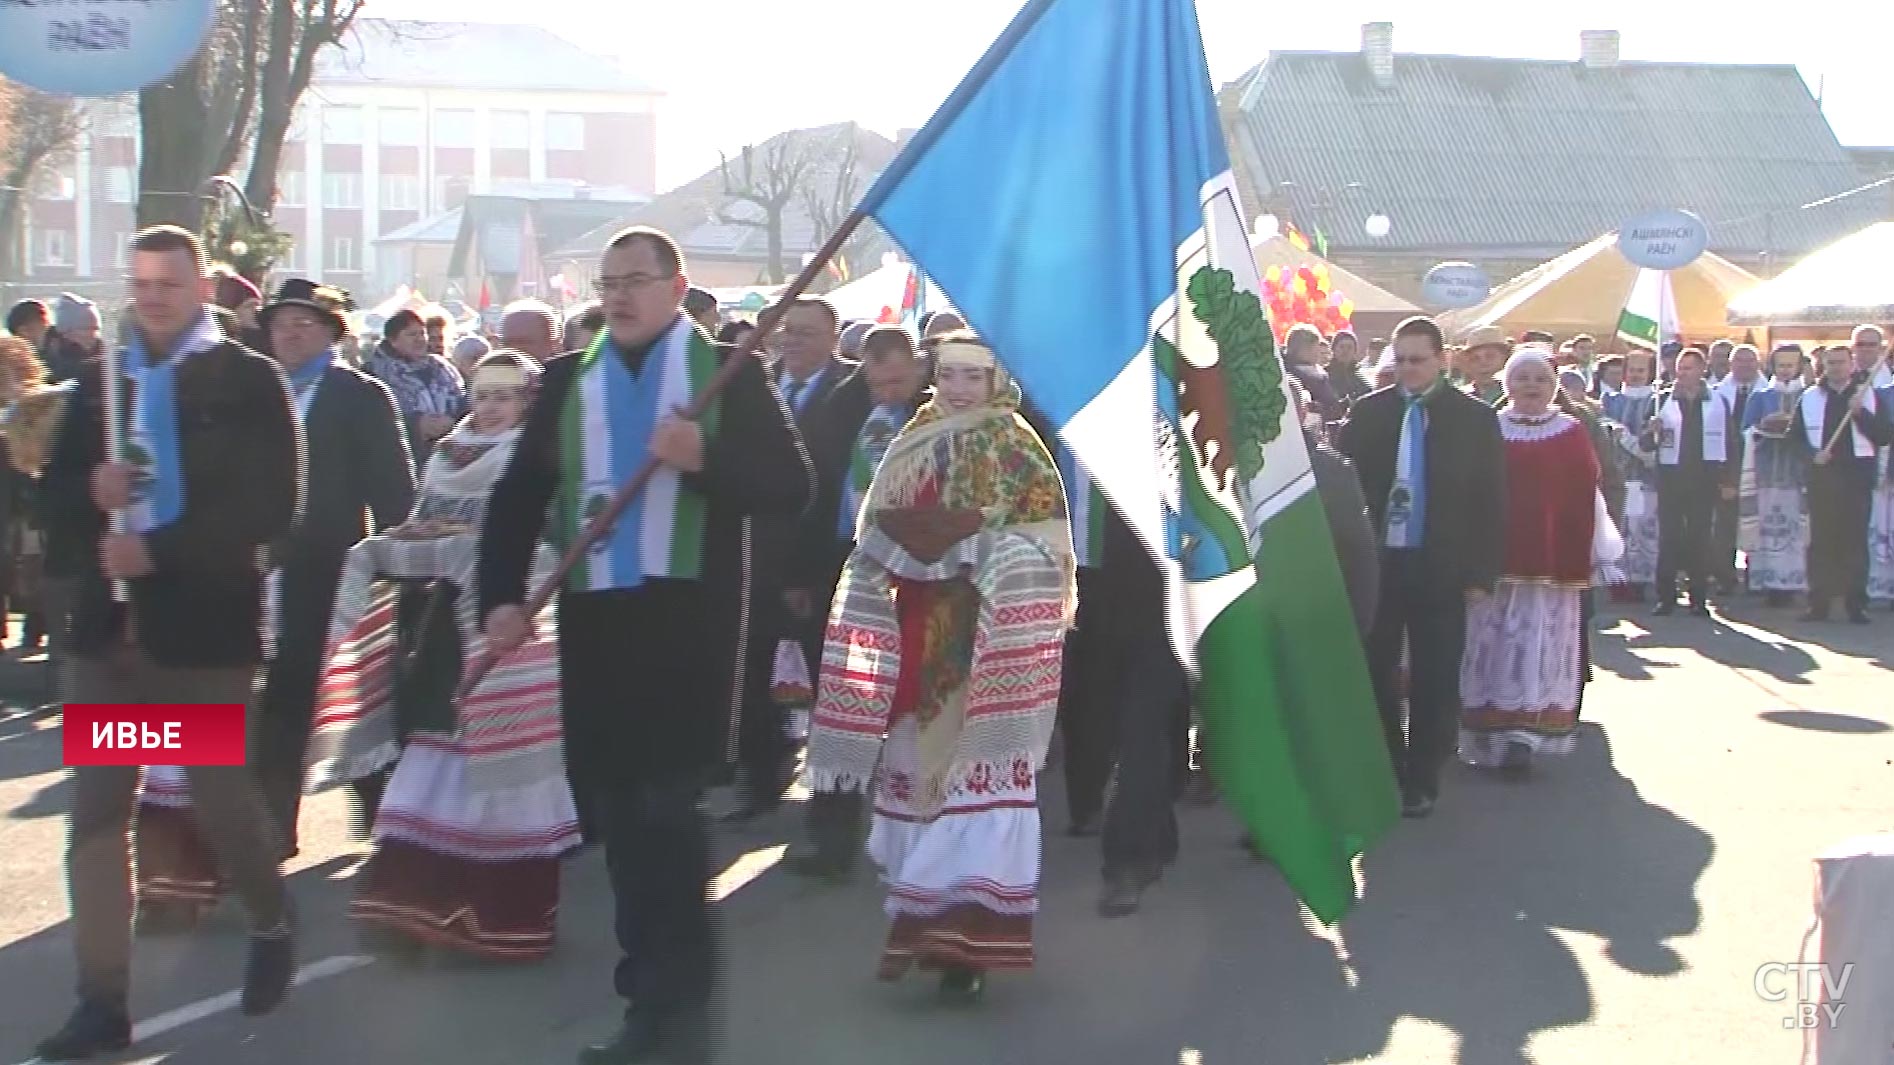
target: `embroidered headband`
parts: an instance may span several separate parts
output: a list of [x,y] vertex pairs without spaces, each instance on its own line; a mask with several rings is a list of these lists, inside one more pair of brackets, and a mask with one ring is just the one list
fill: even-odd
[[525,390],[531,385],[531,377],[525,369],[516,365],[502,362],[488,364],[477,369],[474,375],[474,384],[476,388],[483,384],[507,388]]
[[979,369],[993,369],[997,367],[997,360],[992,350],[983,344],[964,340],[951,340],[937,343],[935,349],[937,364],[943,367],[951,366],[968,367]]

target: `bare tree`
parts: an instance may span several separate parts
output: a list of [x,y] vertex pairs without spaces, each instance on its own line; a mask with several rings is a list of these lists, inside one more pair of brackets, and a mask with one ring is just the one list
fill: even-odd
[[0,277],[15,279],[23,272],[19,234],[27,192],[44,165],[67,159],[84,125],[84,113],[74,98],[48,94],[22,86],[8,84],[0,101],[0,129],[4,130],[0,145]]
[[766,271],[770,284],[782,284],[786,278],[783,260],[784,224],[787,211],[801,193],[805,176],[814,164],[816,156],[808,150],[803,130],[784,134],[765,144],[761,150],[747,145],[740,151],[739,172],[735,175],[729,159],[720,157],[725,196],[733,200],[752,204],[761,210],[762,218],[731,215],[727,209],[719,211],[719,220],[725,224],[752,226],[764,230],[767,247]]
[[[853,121],[844,127],[817,158],[802,187],[802,206],[813,226],[813,241],[819,248],[842,225],[854,208],[873,176],[862,155],[860,128]],[[884,241],[872,222],[860,225],[838,251],[836,258],[846,276],[853,276]]]
[[283,147],[293,120],[295,108],[312,80],[317,55],[325,48],[339,44],[362,10],[365,0],[269,0],[268,56],[262,70],[259,112],[256,117],[256,137],[244,192],[259,211],[267,213],[274,207],[278,193],[277,176]]
[[218,21],[203,50],[171,78],[139,93],[143,151],[140,167],[139,225],[172,222],[197,231],[204,223],[203,186],[210,176],[230,172],[248,152],[249,164],[240,187],[265,216],[275,204],[282,152],[298,102],[312,79],[318,53],[342,40],[364,6],[364,0],[220,0]]

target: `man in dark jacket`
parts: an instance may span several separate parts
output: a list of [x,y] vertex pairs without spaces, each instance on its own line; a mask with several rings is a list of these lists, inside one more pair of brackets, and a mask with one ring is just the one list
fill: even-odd
[[[223,337],[200,302],[205,266],[199,241],[184,229],[162,226],[142,231],[133,243],[132,281],[135,328],[124,358],[126,429],[128,463],[106,460],[102,375],[89,363],[54,444],[42,484],[53,538],[97,545],[81,574],[72,628],[69,700],[76,703],[247,704],[261,656],[259,550],[290,528],[299,502],[301,441],[281,375],[271,361]],[[39,1046],[40,1058],[74,1060],[123,1049],[131,1039],[128,1009],[132,904],[128,831],[140,771],[131,765],[76,768],[68,865],[80,1004],[66,1026]],[[294,969],[292,933],[276,835],[247,766],[190,766],[187,771],[199,827],[250,914],[251,940],[241,1003],[246,1013],[267,1013],[286,995]],[[107,515],[122,512],[123,532],[108,528]],[[125,601],[115,601],[113,581],[125,588]]]
[[812,478],[806,455],[759,361],[745,358],[703,422],[686,421],[670,409],[688,403],[664,382],[695,379],[729,350],[715,351],[680,309],[689,282],[676,243],[662,231],[634,226],[611,239],[599,268],[607,335],[591,352],[553,360],[489,506],[482,533],[478,585],[489,648],[503,656],[525,641],[528,566],[554,503],[562,538],[574,537],[648,455],[660,464],[627,513],[576,566],[559,595],[559,648],[565,740],[577,784],[595,794],[615,903],[615,930],[622,953],[613,982],[628,1006],[616,1036],[581,1053],[585,1065],[625,1065],[659,1056],[682,1065],[709,1060],[715,947],[708,897],[710,846],[697,806],[703,783],[719,760],[741,671],[746,517],[797,513],[808,505]]
[[288,852],[295,851],[303,766],[336,594],[346,554],[371,528],[386,529],[405,521],[414,503],[415,482],[402,423],[387,385],[337,360],[334,346],[346,332],[346,321],[306,279],[289,279],[259,316],[259,324],[269,338],[273,355],[288,377],[296,416],[304,432],[307,456],[307,501],[299,524],[273,546],[276,642],[260,705],[257,771]]
[[[1489,406],[1445,383],[1442,333],[1431,319],[1415,316],[1398,326],[1393,340],[1398,383],[1358,400],[1339,434],[1339,449],[1355,463],[1381,550],[1381,578],[1376,618],[1368,639],[1367,656],[1407,817],[1426,817],[1437,799],[1441,767],[1453,755],[1460,703],[1458,675],[1463,651],[1466,605],[1490,594],[1499,574],[1504,545],[1503,448],[1496,418]],[[1408,666],[1406,729],[1403,725],[1400,675],[1404,645]]]

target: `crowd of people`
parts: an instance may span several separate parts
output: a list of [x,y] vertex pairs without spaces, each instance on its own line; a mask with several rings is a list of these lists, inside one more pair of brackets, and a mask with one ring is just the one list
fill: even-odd
[[[949,1001],[976,1001],[989,974],[1033,965],[1047,755],[1061,748],[1069,834],[1100,837],[1103,917],[1132,915],[1179,850],[1175,803],[1207,795],[1189,678],[1169,647],[1161,571],[979,335],[945,310],[907,327],[844,321],[819,297],[796,300],[769,332],[723,314],[662,231],[627,228],[602,253],[595,305],[566,320],[531,300],[507,307],[494,337],[454,336],[446,314],[397,312],[369,345],[353,336],[347,294],[293,278],[272,294],[207,265],[194,235],[157,226],[133,240],[130,320],[122,348],[100,349],[98,309],[73,298],[15,306],[0,351],[11,478],[0,517],[42,562],[27,635],[52,639],[60,696],[82,702],[250,703],[249,765],[77,768],[68,865],[80,1004],[39,1056],[77,1061],[129,1045],[130,950],[137,933],[187,933],[228,893],[250,916],[243,1011],[269,1013],[290,991],[298,920],[282,876],[306,792],[343,787],[368,852],[349,907],[368,947],[398,959],[440,949],[497,961],[535,961],[554,949],[563,860],[596,843],[611,881],[623,1025],[579,1057],[587,1065],[709,1059],[717,939],[704,789],[732,782],[738,823],[771,815],[798,771],[812,792],[785,867],[817,881],[845,881],[865,853],[886,884],[882,979],[929,971]],[[1894,477],[1884,334],[1870,325],[1815,355],[1729,344],[1599,356],[1591,339],[1477,332],[1452,350],[1435,322],[1416,316],[1373,352],[1352,334],[1290,329],[1282,353],[1408,817],[1428,817],[1452,759],[1514,778],[1572,747],[1588,673],[1595,590],[1628,602],[1654,583],[1660,615],[1750,590],[1776,604],[1805,591],[1811,618],[1893,595]]]

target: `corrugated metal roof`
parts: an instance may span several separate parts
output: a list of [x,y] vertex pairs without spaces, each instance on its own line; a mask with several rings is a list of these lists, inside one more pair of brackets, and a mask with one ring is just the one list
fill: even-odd
[[589,51],[539,26],[362,18],[354,23],[338,47],[320,50],[313,84],[382,84],[467,89],[652,94],[660,91],[625,70],[615,59]]
[[[1396,54],[1392,86],[1378,87],[1359,53],[1279,52],[1223,91],[1235,165],[1259,204],[1308,232],[1320,227],[1334,248],[1353,250],[1501,250],[1549,254],[1583,243],[1645,211],[1673,206],[1691,210],[1709,222],[1712,247],[1726,255],[1799,254],[1866,224],[1882,205],[1872,197],[1856,197],[1805,211],[1797,207],[1860,185],[1858,166],[1836,139],[1795,67],[1626,62],[1596,69],[1577,62]],[[1390,217],[1393,229],[1385,239],[1367,237],[1363,220],[1377,211]]]

